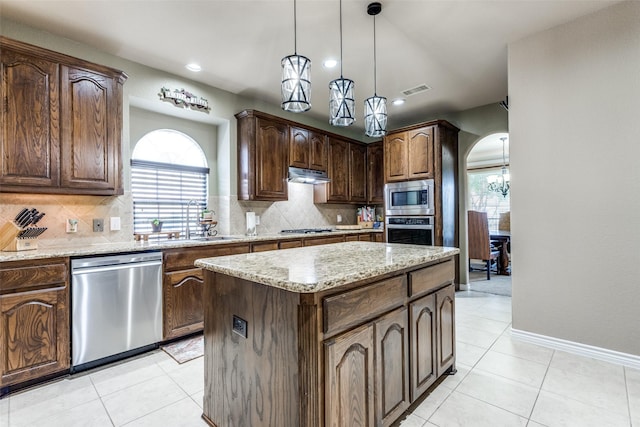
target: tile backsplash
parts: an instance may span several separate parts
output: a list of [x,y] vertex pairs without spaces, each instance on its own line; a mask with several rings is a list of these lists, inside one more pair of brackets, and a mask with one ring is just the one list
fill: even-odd
[[[38,247],[103,243],[130,241],[133,235],[132,214],[132,201],[130,193],[122,196],[95,196],[47,195],[0,193],[0,224],[11,221],[23,207],[34,208],[46,214],[37,225],[48,228],[38,240]],[[74,233],[66,233],[66,223],[67,219],[78,219],[78,231]],[[110,231],[109,222],[111,217],[121,217],[121,231]],[[105,224],[103,232],[93,232],[93,218],[102,218]]]
[[[131,193],[127,192],[124,196],[93,196],[47,195],[0,193],[0,225],[12,220],[23,207],[34,208],[47,214],[37,225],[49,228],[38,240],[39,247],[45,247],[131,241],[133,237],[132,202]],[[236,196],[219,196],[210,198],[209,205],[217,214],[219,235],[236,234],[244,235],[246,231],[246,212],[253,211],[260,217],[260,224],[256,226],[258,235],[276,233],[284,229],[328,227],[337,225],[337,215],[342,217],[342,225],[356,224],[356,206],[335,204],[325,205],[317,205],[313,203],[313,185],[289,183],[289,196],[287,201],[275,202],[254,202],[238,201]],[[78,231],[74,233],[66,233],[66,223],[68,219],[78,219]],[[121,217],[121,227],[120,231],[111,231],[109,225],[110,217]],[[102,218],[104,222],[104,232],[93,232],[93,218]]]

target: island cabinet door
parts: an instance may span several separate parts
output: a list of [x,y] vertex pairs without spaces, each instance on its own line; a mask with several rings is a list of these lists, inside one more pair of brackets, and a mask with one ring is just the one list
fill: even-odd
[[427,390],[429,386],[433,384],[437,378],[436,361],[436,294],[430,294],[415,301],[410,304],[411,353],[411,401],[413,402]]
[[455,329],[454,325],[455,313],[455,294],[454,285],[452,284],[436,292],[437,316],[438,325],[437,330],[437,374],[439,377],[443,373],[455,363]]
[[375,341],[376,349],[375,358],[376,386],[375,390],[376,414],[376,426],[388,426],[404,412],[410,403],[409,388],[409,353],[408,342],[409,338],[408,317],[408,311],[406,307],[385,315],[375,322]]
[[325,427],[374,426],[374,324],[368,324],[325,342]]

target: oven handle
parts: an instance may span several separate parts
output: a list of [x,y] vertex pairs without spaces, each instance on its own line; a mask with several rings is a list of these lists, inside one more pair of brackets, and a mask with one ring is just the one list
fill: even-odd
[[404,225],[390,224],[386,224],[386,227],[389,229],[424,229],[426,230],[433,229],[433,225]]

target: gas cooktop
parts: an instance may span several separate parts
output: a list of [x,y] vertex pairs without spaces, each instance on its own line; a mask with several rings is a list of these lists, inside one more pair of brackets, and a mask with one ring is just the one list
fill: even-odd
[[281,233],[302,233],[306,234],[313,233],[327,232],[331,232],[332,230],[328,228],[304,228],[302,229],[289,229],[281,230]]

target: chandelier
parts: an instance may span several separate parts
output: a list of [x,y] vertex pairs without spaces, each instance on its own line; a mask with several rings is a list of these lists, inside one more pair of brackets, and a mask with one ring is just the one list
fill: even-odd
[[503,164],[500,175],[491,175],[486,178],[489,183],[488,190],[500,193],[505,199],[509,192],[510,188],[510,175],[508,170],[506,166],[505,149],[505,143],[506,137],[501,137],[502,144],[503,160]]

